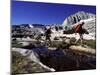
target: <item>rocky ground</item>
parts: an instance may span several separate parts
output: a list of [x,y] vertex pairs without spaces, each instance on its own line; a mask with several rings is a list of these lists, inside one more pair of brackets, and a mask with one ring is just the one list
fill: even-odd
[[[45,72],[49,72],[49,71],[41,66],[37,63],[28,59],[24,56],[21,56],[23,55],[17,52],[13,51],[12,54],[12,60],[13,58],[12,63],[12,74],[21,74],[26,73],[24,74],[29,73],[34,73]],[[34,60],[34,59],[33,58],[33,60]]]
[[[12,41],[12,72],[13,74],[22,73],[39,73],[44,72],[61,71],[67,71],[76,70],[80,70],[95,69],[96,67],[96,50],[95,52],[96,46],[96,41],[91,39],[92,40],[83,40],[83,46],[80,46],[80,41],[76,44],[74,43],[76,39],[74,38],[66,37],[64,36],[60,37],[56,37],[52,36],[54,37],[52,40],[51,44],[49,44],[45,45],[45,42],[42,40],[28,39],[30,38],[26,39],[19,39],[21,38]],[[27,56],[30,49],[31,50],[32,50],[34,54],[34,49],[37,54],[38,55],[34,55],[31,57]],[[38,62],[41,62],[39,63],[38,64],[35,60],[38,59]],[[24,51],[21,49],[29,49],[25,51]],[[14,47],[17,51],[13,51]],[[32,58],[35,56],[36,56],[36,58]],[[23,51],[24,52],[24,56],[23,53]],[[22,51],[21,53],[19,52]],[[44,46],[45,48],[43,48]],[[46,50],[44,49],[46,48]],[[26,53],[26,56],[25,54]]]

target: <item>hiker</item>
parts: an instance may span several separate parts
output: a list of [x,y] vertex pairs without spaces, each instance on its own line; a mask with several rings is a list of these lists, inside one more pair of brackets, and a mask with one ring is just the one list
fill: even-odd
[[55,30],[58,31],[58,27],[56,26],[55,25]]
[[[78,24],[75,28],[75,33],[78,33],[80,37],[81,43],[82,46],[82,43],[84,31],[83,28],[84,22],[82,22]],[[75,43],[76,43],[80,40],[78,38],[78,41],[77,39]]]
[[51,27],[47,29],[45,33],[46,39],[46,43],[48,40],[51,44],[51,38],[50,40],[51,34]]

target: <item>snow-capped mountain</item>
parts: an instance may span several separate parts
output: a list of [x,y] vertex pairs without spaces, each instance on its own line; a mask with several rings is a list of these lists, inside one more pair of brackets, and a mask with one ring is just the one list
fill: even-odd
[[89,13],[82,11],[80,11],[76,13],[72,15],[71,15],[64,20],[63,25],[67,25],[65,24],[70,25],[72,25],[80,21],[81,20],[90,19],[91,18],[95,18],[97,16],[95,14]]

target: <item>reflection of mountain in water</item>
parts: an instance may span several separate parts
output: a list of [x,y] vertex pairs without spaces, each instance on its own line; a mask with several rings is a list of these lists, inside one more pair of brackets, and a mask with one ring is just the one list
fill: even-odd
[[[93,58],[90,56],[83,55],[79,55],[69,51],[65,54],[64,53],[62,50],[51,50],[53,51],[47,50],[49,49],[45,47],[41,47],[39,48],[38,46],[37,48],[33,48],[33,49],[39,56],[41,62],[49,67],[53,67],[52,68],[56,69],[56,71],[64,71],[75,70],[79,70],[83,69],[81,70],[88,69],[95,69],[95,63],[96,65],[95,58]],[[79,66],[77,66],[77,65],[77,60],[79,64]]]

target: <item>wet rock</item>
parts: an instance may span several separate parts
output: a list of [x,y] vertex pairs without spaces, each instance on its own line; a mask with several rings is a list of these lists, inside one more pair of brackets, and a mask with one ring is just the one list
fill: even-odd
[[[21,49],[21,48],[12,48],[12,51],[17,52],[17,53],[22,54],[19,56],[19,59],[21,55],[23,57],[26,59],[27,59],[26,61],[29,64],[23,66],[29,67],[28,66],[31,66],[29,68],[27,68],[29,74],[32,71],[34,73],[34,72],[52,72],[52,71],[55,71],[55,69],[52,68],[49,68],[48,66],[45,65],[40,61],[40,59],[37,53],[31,50],[28,50],[28,49]],[[18,60],[18,59],[12,58],[15,59],[15,61]],[[15,57],[19,55],[15,55],[14,53]],[[32,62],[30,64],[28,62]],[[36,65],[33,65],[33,64],[36,64]],[[33,69],[30,68],[32,67]],[[27,60],[29,60],[29,61],[27,61]],[[38,70],[39,68],[40,70]],[[32,65],[33,65],[33,68]],[[20,61],[21,62],[21,60]],[[34,67],[34,66],[36,66]],[[13,60],[14,61],[14,60]],[[17,64],[17,63],[16,63]],[[21,65],[20,65],[21,66]],[[18,68],[19,69],[19,68]],[[37,69],[36,68],[37,68]],[[23,70],[23,69],[22,70]],[[36,70],[35,70],[36,69]]]
[[[20,53],[16,52],[12,52],[12,59],[13,57],[12,66],[12,74],[17,74],[26,73],[30,73],[43,72],[48,72],[50,71],[46,69],[42,67],[42,66],[35,62],[28,59],[24,56],[23,57]],[[33,58],[33,60],[34,60],[34,59]]]

